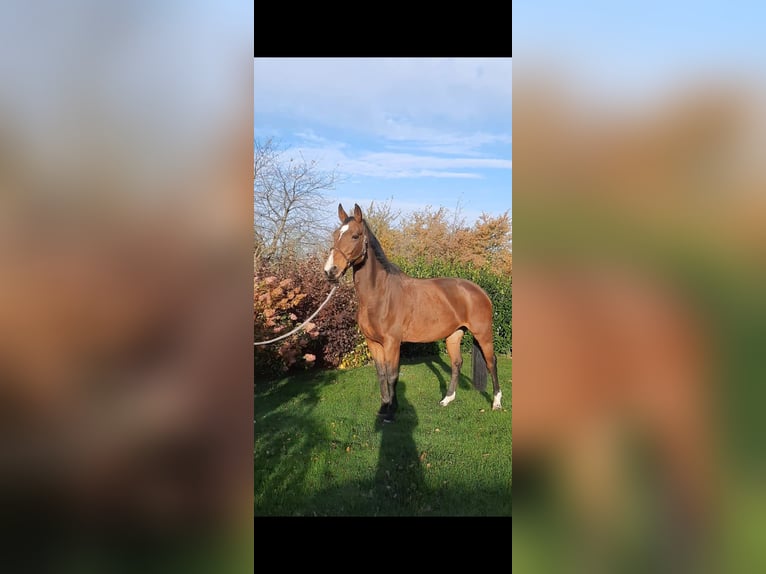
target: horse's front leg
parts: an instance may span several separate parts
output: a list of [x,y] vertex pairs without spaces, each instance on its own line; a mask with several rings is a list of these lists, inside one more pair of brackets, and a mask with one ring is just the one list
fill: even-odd
[[388,371],[386,366],[385,357],[382,345],[367,338],[367,344],[375,364],[380,387],[381,404],[377,415],[383,417],[387,416],[391,408],[392,401],[389,388],[389,382]]
[[380,387],[381,401],[381,405],[377,415],[381,416],[385,415],[388,411],[391,400],[390,398],[387,373],[383,361],[375,361],[376,369]]
[[396,388],[398,381],[401,342],[397,339],[390,338],[385,341],[383,346],[384,358],[384,363],[386,375],[388,392],[388,400],[389,406],[388,411],[384,416],[384,422],[393,422],[395,413],[398,407],[398,402],[396,394]]

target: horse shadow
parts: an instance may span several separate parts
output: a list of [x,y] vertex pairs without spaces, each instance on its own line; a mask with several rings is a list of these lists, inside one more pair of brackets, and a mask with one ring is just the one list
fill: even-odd
[[380,514],[418,513],[420,499],[425,488],[422,460],[423,455],[419,454],[414,438],[414,432],[418,424],[418,418],[414,407],[406,398],[406,381],[399,380],[397,387],[397,398],[399,406],[394,424],[386,423],[376,416],[374,423],[375,430],[381,434],[381,438],[378,462],[371,491]]

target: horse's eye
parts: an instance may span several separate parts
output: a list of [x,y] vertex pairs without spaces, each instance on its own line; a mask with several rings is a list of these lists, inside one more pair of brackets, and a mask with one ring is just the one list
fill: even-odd
[[353,236],[352,234],[352,239],[356,240],[360,237],[359,234],[354,234]]

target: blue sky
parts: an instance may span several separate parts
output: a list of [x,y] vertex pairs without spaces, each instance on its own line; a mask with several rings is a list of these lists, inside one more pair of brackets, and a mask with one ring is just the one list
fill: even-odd
[[328,216],[335,216],[338,201],[348,209],[355,201],[364,207],[371,201],[392,200],[392,205],[406,213],[431,205],[453,209],[459,204],[467,223],[471,223],[483,212],[498,215],[511,210],[512,176],[512,59],[397,58],[393,59],[257,58],[254,63],[254,137],[263,140],[273,136],[293,153],[318,162],[323,169],[336,169],[343,175],[336,189],[328,192]]

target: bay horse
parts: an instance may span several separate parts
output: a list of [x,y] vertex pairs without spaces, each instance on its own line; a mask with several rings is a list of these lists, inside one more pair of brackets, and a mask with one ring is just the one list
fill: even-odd
[[487,293],[475,283],[462,278],[443,278],[421,279],[408,276],[387,259],[379,242],[364,219],[360,208],[356,203],[351,217],[339,203],[338,214],[341,225],[333,234],[333,244],[324,267],[328,279],[336,283],[351,267],[358,303],[357,320],[374,360],[379,381],[382,402],[378,414],[386,422],[392,422],[397,409],[396,388],[399,372],[401,342],[426,343],[445,339],[452,368],[450,385],[439,405],[446,406],[453,401],[462,364],[461,341],[466,328],[474,335],[472,383],[480,392],[486,388],[487,373],[491,374],[493,386],[492,410],[500,410],[502,394],[499,386],[493,342],[493,305]]

